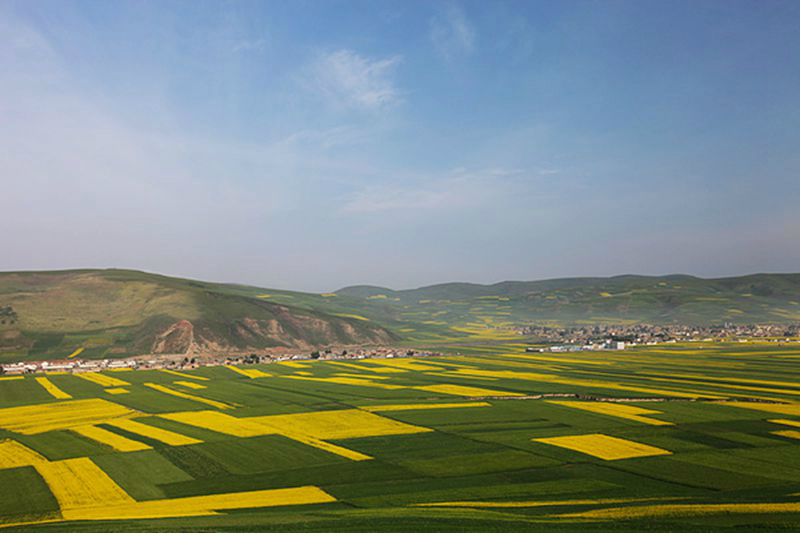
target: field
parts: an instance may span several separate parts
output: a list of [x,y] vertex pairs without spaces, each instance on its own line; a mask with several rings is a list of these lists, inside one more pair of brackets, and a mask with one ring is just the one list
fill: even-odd
[[0,379],[0,528],[55,531],[153,531],[204,530],[356,531],[565,530],[697,530],[797,529],[800,523],[800,349],[796,344],[756,343],[701,343],[664,345],[616,352],[587,352],[576,354],[526,353],[523,342],[487,341],[453,348],[453,354],[433,358],[298,362],[240,367],[209,367],[182,372],[146,371],[76,375],[30,375],[20,379]]

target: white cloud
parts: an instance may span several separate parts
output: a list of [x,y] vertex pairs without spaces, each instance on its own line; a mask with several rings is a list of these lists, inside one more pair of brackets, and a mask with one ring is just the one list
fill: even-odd
[[242,40],[236,43],[233,47],[233,52],[259,52],[263,51],[266,44],[266,40],[262,38],[263,39],[249,40]]
[[398,210],[447,210],[469,208],[491,205],[501,197],[507,196],[510,192],[518,189],[517,184],[521,181],[525,181],[529,175],[521,170],[511,169],[492,169],[476,171],[459,168],[437,176],[426,176],[415,179],[408,179],[401,183],[375,185],[366,187],[353,194],[344,204],[341,213],[373,213]]
[[468,55],[473,52],[475,45],[476,32],[461,8],[453,3],[448,3],[443,5],[438,15],[433,17],[430,22],[430,37],[435,48],[445,60],[450,61],[458,57]]
[[402,101],[402,95],[395,85],[393,79],[393,74],[396,67],[403,59],[399,56],[373,60],[364,57],[351,50],[343,49],[323,54],[313,63],[306,78],[306,83],[311,89],[320,93],[332,106],[374,111],[390,107]]

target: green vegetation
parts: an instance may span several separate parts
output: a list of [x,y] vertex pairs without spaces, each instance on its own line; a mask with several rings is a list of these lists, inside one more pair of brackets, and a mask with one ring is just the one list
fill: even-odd
[[[314,486],[335,501],[302,505],[220,510],[217,515],[138,520],[122,517],[113,522],[76,520],[24,527],[63,531],[178,531],[187,529],[313,531],[417,528],[421,531],[546,529],[565,530],[744,530],[758,527],[791,529],[800,526],[800,434],[790,433],[800,426],[800,348],[774,343],[691,343],[576,355],[526,353],[522,342],[462,347],[464,355],[392,360],[396,372],[376,374],[377,363],[364,359],[344,368],[331,361],[308,362],[300,368],[279,364],[254,366],[272,375],[251,379],[224,368],[206,368],[186,373],[209,378],[195,395],[237,404],[233,409],[218,410],[148,388],[145,383],[171,384],[178,376],[152,371],[117,373],[128,382],[130,393],[110,398],[96,385],[71,375],[52,376],[53,382],[79,400],[100,397],[136,408],[135,422],[195,440],[187,445],[166,445],[156,433],[144,435],[101,420],[96,426],[147,449],[125,453],[66,428],[22,435],[9,426],[19,405],[47,407],[56,401],[35,396],[35,379],[0,381],[0,428],[0,443],[16,442],[54,462],[89,459],[136,503]],[[0,522],[61,521],[65,506],[33,466],[15,466],[13,452],[0,447]],[[583,450],[549,444],[546,439],[599,435],[624,443],[613,460],[593,454],[611,453],[599,439],[596,449]],[[457,385],[530,395],[558,393],[558,397],[499,399],[461,396]],[[637,445],[668,452],[653,456],[637,456]],[[342,373],[363,378],[361,384],[337,383]],[[454,386],[449,393],[426,390],[433,384]],[[195,418],[168,419],[171,413],[191,414]],[[24,402],[23,390],[31,391],[30,400]],[[403,431],[385,430],[398,423]],[[310,412],[327,418],[306,418]]]
[[187,280],[128,270],[78,270],[77,271],[0,273],[0,305],[15,317],[14,331],[5,335],[0,347],[0,362],[67,357],[82,348],[81,358],[107,358],[149,353],[184,353],[191,348],[216,353],[244,352],[277,348],[313,349],[326,346],[404,342],[412,346],[429,345],[446,346],[455,341],[499,342],[518,339],[512,327],[519,324],[574,325],[651,323],[655,324],[776,323],[800,321],[800,274],[760,274],[736,278],[704,279],[689,276],[586,278],[500,283],[493,285],[453,283],[400,291],[368,286],[348,287],[334,293],[316,294]]

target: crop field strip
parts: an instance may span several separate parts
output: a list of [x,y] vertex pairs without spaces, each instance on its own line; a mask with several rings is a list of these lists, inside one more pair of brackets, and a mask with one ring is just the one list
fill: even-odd
[[[767,346],[690,345],[594,354],[527,354],[522,343],[487,343],[463,348],[466,355],[419,359],[298,362],[287,364],[207,368],[194,371],[127,371],[123,380],[107,373],[22,376],[0,381],[0,496],[21,505],[0,505],[0,526],[61,522],[66,528],[78,519],[105,531],[109,520],[145,520],[156,528],[207,527],[227,523],[249,528],[289,520],[288,524],[320,523],[327,529],[360,525],[362,520],[417,519],[433,527],[459,519],[477,529],[510,525],[577,527],[618,522],[635,530],[656,525],[674,529],[705,528],[719,516],[738,528],[759,524],[766,512],[776,524],[800,524],[800,386],[786,365],[771,367],[771,362],[800,352]],[[38,503],[9,492],[11,478],[26,484]]]

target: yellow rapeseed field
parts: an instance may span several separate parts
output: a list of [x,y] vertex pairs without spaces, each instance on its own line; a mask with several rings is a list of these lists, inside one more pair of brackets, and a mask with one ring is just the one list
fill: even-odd
[[514,392],[493,390],[467,386],[447,384],[441,384],[437,385],[412,387],[416,389],[429,392],[449,394],[468,397],[497,396],[523,396],[523,394]]
[[534,507],[567,506],[604,505],[626,503],[637,503],[657,501],[674,500],[680,498],[606,498],[604,499],[557,500],[513,501],[463,501],[420,503],[414,504],[414,506],[421,507],[460,507],[483,508],[523,508]]
[[97,372],[87,372],[83,373],[78,373],[74,375],[85,380],[89,381],[104,387],[121,387],[129,385],[129,383],[114,377],[104,375]]
[[720,402],[719,405],[732,406],[730,407],[744,408],[779,414],[794,416],[800,416],[800,403],[784,404],[780,404],[756,402],[747,402],[728,401],[724,402]]
[[209,381],[209,378],[201,376],[185,373],[180,372],[167,369],[160,369],[161,372],[176,376],[183,378],[186,378],[201,381]]
[[775,431],[771,432],[772,434],[784,437],[795,439],[800,439],[800,431],[792,430],[782,430],[780,431]]
[[108,425],[122,429],[128,432],[144,436],[164,443],[171,446],[177,446],[195,444],[201,443],[202,441],[170,431],[152,426],[130,419],[120,419],[108,422]]
[[251,378],[255,378],[268,377],[272,375],[257,369],[243,369],[236,366],[230,365],[224,365],[229,369],[237,373],[245,376]]
[[772,419],[768,422],[796,427],[800,427],[800,421],[795,420],[781,419]]
[[586,435],[568,436],[531,439],[535,441],[572,450],[606,460],[614,460],[671,454],[670,451],[648,445],[601,434],[588,434]]
[[445,403],[401,404],[374,405],[370,406],[359,406],[360,409],[371,412],[382,412],[412,410],[435,409],[461,408],[478,407],[491,407],[491,404],[487,402],[464,402],[460,403]]
[[396,421],[358,409],[349,409],[281,415],[274,415],[255,417],[245,419],[273,429],[277,433],[303,434],[318,439],[343,439],[389,435],[409,434],[432,431],[431,429],[412,425]]
[[15,432],[30,435],[55,430],[68,429],[79,426],[101,423],[113,419],[134,416],[135,412],[123,406],[103,399],[87,399],[85,400],[74,400],[38,405],[16,407],[0,409],[0,428]]
[[369,321],[369,319],[363,316],[355,314],[341,313],[337,313],[334,315],[347,318],[351,318],[363,321]]
[[183,381],[180,380],[172,382],[183,387],[188,388],[195,390],[199,390],[206,389],[208,386],[197,383],[188,381]]
[[359,364],[336,361],[329,361],[328,364],[364,371],[379,373],[402,373],[407,371],[403,369],[392,367],[376,367],[364,364]]
[[49,394],[55,398],[60,399],[70,399],[73,397],[71,395],[65,392],[52,383],[48,378],[44,377],[36,377],[35,379]]
[[192,411],[157,415],[163,418],[225,434],[238,437],[251,437],[275,433],[262,425],[252,422],[245,418],[239,418],[215,411]]
[[151,383],[144,383],[145,386],[166,394],[202,403],[221,409],[230,409],[234,406],[222,402],[197,396],[172,389],[162,385]]
[[217,511],[250,508],[327,503],[336,501],[336,499],[314,485],[301,487],[209,495],[149,501],[113,504],[61,511],[65,520],[111,520],[200,516],[215,515]]
[[407,388],[402,386],[377,383],[369,379],[363,378],[331,377],[333,378],[319,378],[300,376],[289,375],[285,376],[279,376],[284,378],[291,379],[313,381],[339,384],[371,387],[392,390]]
[[571,385],[590,388],[603,388],[611,390],[617,390],[655,394],[672,397],[694,397],[723,398],[703,391],[694,391],[686,389],[676,390],[669,390],[622,384],[592,379],[578,379],[562,377],[556,374],[548,374],[519,371],[502,371],[480,370],[460,369],[456,371],[459,375],[472,376],[485,376],[501,378],[529,380],[537,382],[554,383],[564,385]]
[[300,362],[294,361],[285,361],[277,363],[279,364],[293,368],[303,369],[307,368],[307,363]]
[[128,394],[130,390],[123,388],[108,388],[103,390],[105,392],[112,395]]
[[800,513],[800,502],[787,502],[785,503],[734,503],[712,504],[679,504],[632,506],[592,510],[574,513],[551,515],[559,519],[572,518],[594,520],[622,520],[661,517],[719,514],[745,514],[750,513],[767,515],[777,513]]
[[341,446],[335,445],[324,441],[301,433],[297,433],[287,430],[282,430],[281,434],[286,437],[302,443],[355,461],[359,461],[372,459],[372,457],[353,450],[348,449]]
[[14,468],[26,466],[30,466],[47,461],[44,457],[16,441],[7,439],[5,440],[0,440],[0,470],[10,468]]
[[433,365],[420,363],[417,361],[406,359],[370,359],[369,361],[370,365],[377,365],[404,370],[423,371],[438,371],[442,368]]
[[67,358],[74,358],[76,357],[83,352],[85,348],[82,347],[77,349],[67,356]]
[[21,380],[25,379],[24,376],[2,376],[4,377],[0,377],[0,381],[4,381]]
[[62,512],[83,507],[94,507],[118,504],[131,505],[136,502],[90,459],[86,457],[59,461],[38,463],[34,465],[36,469],[45,481],[58,502]]
[[[381,380],[386,380],[392,378],[388,376],[381,376],[369,374],[362,374],[354,373],[340,372],[335,374],[336,377],[346,377],[360,379],[365,379],[374,380],[376,379]],[[310,373],[297,372],[297,374],[310,375]]]
[[151,447],[143,443],[129,439],[107,430],[96,426],[87,425],[85,426],[79,426],[71,428],[72,431],[84,437],[106,445],[117,451],[124,452],[130,452],[150,449]]
[[619,403],[603,402],[567,401],[559,401],[553,400],[546,403],[550,403],[583,410],[605,415],[618,417],[651,425],[674,425],[670,422],[664,421],[647,417],[640,415],[657,414],[663,414],[657,411]]

